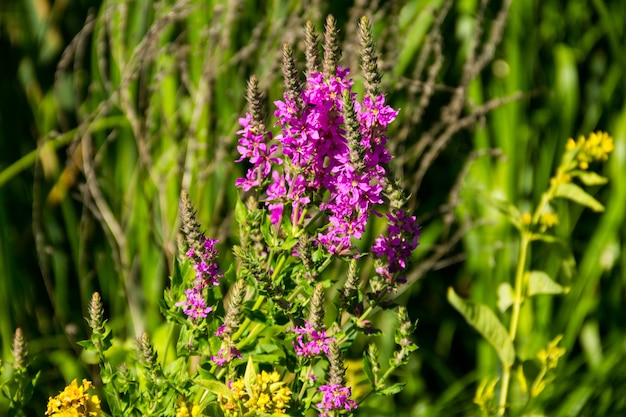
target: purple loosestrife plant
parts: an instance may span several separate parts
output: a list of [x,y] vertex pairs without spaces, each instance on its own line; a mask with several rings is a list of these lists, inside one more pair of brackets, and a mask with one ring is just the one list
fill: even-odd
[[[382,333],[375,328],[374,315],[382,308],[390,308],[395,289],[402,283],[420,232],[414,217],[405,210],[407,200],[391,172],[387,130],[399,112],[388,105],[382,91],[367,19],[361,22],[366,93],[361,99],[353,90],[354,82],[348,69],[339,65],[341,55],[334,18],[327,18],[321,58],[317,56],[320,46],[312,24],[307,24],[306,44],[307,67],[302,78],[290,46],[283,47],[284,95],[276,101],[271,130],[266,127],[265,99],[254,76],[247,85],[248,112],[239,121],[237,160],[245,165],[245,174],[234,183],[245,197],[235,208],[235,218],[239,226],[240,241],[232,247],[233,264],[222,264],[228,256],[217,240],[206,236],[186,191],[181,193],[180,212],[181,221],[180,254],[175,260],[170,287],[166,290],[163,311],[170,323],[170,335],[178,337],[161,358],[146,334],[138,340],[140,373],[126,366],[112,367],[105,352],[111,346],[102,317],[102,307],[96,296],[89,323],[93,330],[92,340],[86,346],[97,351],[102,371],[107,380],[106,399],[114,415],[122,415],[132,408],[142,415],[188,415],[190,408],[193,415],[302,415],[335,416],[351,414],[372,395],[399,393],[403,383],[391,384],[387,381],[394,370],[407,363],[415,347],[410,334],[414,327],[402,309],[402,334],[396,336],[396,349],[388,366],[379,363],[377,346]],[[356,386],[345,376],[344,357],[364,356],[352,347],[358,339],[358,346],[370,345],[362,364],[368,379]],[[387,230],[366,253],[367,242],[360,242],[372,221],[386,221]],[[145,387],[132,394],[128,387],[140,386],[138,380],[145,381]],[[169,358],[175,348],[177,361]]]

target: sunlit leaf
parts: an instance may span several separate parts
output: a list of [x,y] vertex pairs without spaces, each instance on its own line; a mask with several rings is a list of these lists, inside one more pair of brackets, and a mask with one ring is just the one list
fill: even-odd
[[600,175],[595,172],[591,171],[586,171],[576,170],[571,173],[571,177],[578,177],[586,186],[600,185],[604,184],[608,182],[608,178]]
[[468,322],[473,327],[494,347],[502,363],[505,367],[509,367],[513,365],[515,358],[515,349],[506,329],[491,310],[486,306],[469,301],[464,300],[457,295],[452,288],[448,288],[447,299],[451,304]]
[[244,381],[248,395],[251,399],[254,395],[252,387],[256,382],[257,378],[256,371],[254,367],[254,363],[251,356],[249,356],[244,375]]
[[198,385],[202,386],[212,393],[223,396],[229,399],[232,398],[233,394],[231,390],[227,386],[227,385],[221,382],[216,380],[202,379],[196,379],[195,381]]
[[604,211],[604,206],[593,197],[582,189],[582,188],[572,183],[562,183],[564,184],[559,184],[556,190],[556,196],[569,199],[579,204],[586,206],[595,211],[598,212]]
[[235,217],[239,225],[244,225],[246,222],[247,214],[247,210],[243,202],[239,199],[237,199],[235,209]]
[[531,296],[539,294],[563,294],[569,292],[569,288],[562,286],[556,282],[546,273],[542,271],[530,271],[528,274],[528,296]]
[[372,369],[372,365],[371,360],[367,352],[363,352],[363,369],[371,385],[374,386],[375,384],[375,380],[374,375]]
[[387,388],[378,391],[378,393],[385,396],[394,395],[402,391],[406,383],[397,383]]
[[505,312],[514,302],[514,291],[509,283],[501,283],[498,288],[498,307],[501,312]]

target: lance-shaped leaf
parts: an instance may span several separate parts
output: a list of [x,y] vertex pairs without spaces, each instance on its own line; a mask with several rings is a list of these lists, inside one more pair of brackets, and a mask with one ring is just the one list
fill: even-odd
[[556,282],[546,273],[542,271],[530,271],[528,274],[528,296],[531,296],[539,294],[563,294],[569,292],[569,287],[562,286]]
[[592,171],[587,171],[577,170],[570,173],[571,177],[578,177],[586,186],[600,185],[604,184],[608,182],[608,178],[600,175]]
[[464,300],[457,295],[452,288],[448,288],[447,299],[451,304],[467,321],[474,328],[494,347],[504,367],[508,368],[513,365],[515,358],[515,349],[506,329],[491,310],[484,305]]
[[237,199],[235,209],[235,217],[239,225],[243,225],[245,224],[247,219],[248,211],[244,204],[241,200]]
[[207,379],[200,378],[195,380],[196,383],[205,388],[209,391],[217,395],[221,395],[230,400],[233,396],[233,392],[229,389],[227,385],[219,381]]
[[592,196],[586,192],[578,186],[572,183],[563,183],[559,184],[556,190],[556,196],[569,199],[582,205],[586,206],[595,211],[598,212],[604,211],[604,206]]
[[396,383],[391,386],[387,388],[381,389],[383,390],[378,391],[378,393],[385,396],[394,395],[402,391],[406,383],[402,382],[400,383]]
[[244,375],[244,381],[246,388],[248,394],[250,398],[253,398],[254,394],[252,387],[257,381],[257,375],[252,358],[252,356],[249,356],[246,368]]
[[372,387],[375,387],[375,377],[373,373],[372,365],[372,361],[370,357],[367,352],[363,351],[363,357],[362,362],[364,371]]

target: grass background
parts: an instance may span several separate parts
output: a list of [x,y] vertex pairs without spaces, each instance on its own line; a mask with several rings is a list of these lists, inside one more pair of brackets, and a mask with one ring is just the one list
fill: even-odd
[[[114,332],[130,342],[145,328],[158,345],[166,330],[158,308],[176,248],[178,195],[182,186],[189,191],[208,235],[220,238],[222,266],[232,261],[227,249],[236,241],[231,216],[238,193],[233,184],[242,168],[234,164],[237,120],[245,112],[245,82],[256,73],[270,103],[281,95],[280,46],[286,40],[301,51],[304,22],[311,19],[321,32],[326,14],[333,13],[343,31],[343,63],[358,75],[357,19],[364,14],[372,19],[390,104],[402,111],[391,132],[395,168],[412,194],[411,204],[422,223],[423,236],[401,301],[409,304],[411,317],[419,320],[415,336],[420,349],[399,378],[409,381],[404,392],[385,408],[392,415],[477,415],[471,400],[477,379],[498,372],[495,354],[445,301],[446,287],[489,305],[496,305],[496,285],[514,274],[516,246],[512,230],[496,212],[490,198],[506,198],[521,209],[529,209],[545,189],[567,139],[601,128],[615,137],[616,150],[602,170],[611,182],[592,191],[606,206],[606,213],[598,214],[565,205],[558,208],[561,221],[555,233],[568,241],[566,252],[538,245],[531,251],[533,268],[545,270],[573,289],[566,297],[536,299],[533,312],[524,312],[520,329],[521,354],[529,355],[561,332],[568,352],[557,377],[537,407],[548,416],[612,416],[626,413],[626,352],[625,269],[626,141],[626,3],[618,1],[511,1],[500,42],[490,44],[490,36],[497,31],[498,13],[509,2],[488,1],[482,14],[480,1],[336,2],[266,1],[45,1],[25,0],[0,4],[0,347],[5,367],[11,363],[11,339],[16,326],[25,330],[35,368],[43,370],[30,413],[41,416],[48,396],[58,392],[68,380],[95,372],[75,343],[88,335],[84,318],[91,291],[101,291]],[[467,63],[484,51],[487,61],[465,82]],[[446,123],[445,112],[459,90],[465,92],[458,110]],[[383,314],[378,325],[389,325]]]

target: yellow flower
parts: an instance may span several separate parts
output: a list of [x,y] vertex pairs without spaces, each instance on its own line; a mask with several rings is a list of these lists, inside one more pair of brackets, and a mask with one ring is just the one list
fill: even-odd
[[176,417],[197,417],[201,416],[201,409],[199,405],[193,405],[190,412],[188,408],[186,403],[183,401],[181,401],[180,405],[176,410]]
[[570,182],[572,177],[568,174],[567,174],[560,169],[557,169],[557,174],[553,177],[550,179],[551,185],[565,184]]
[[590,163],[594,161],[602,161],[607,159],[609,154],[614,150],[614,145],[613,138],[609,136],[606,132],[599,132],[592,132],[587,138],[580,136],[576,142],[570,138],[566,146],[566,150],[571,150],[577,147],[579,148],[576,158],[580,169],[584,170],[588,169]]
[[565,349],[557,346],[563,337],[562,335],[557,335],[548,345],[547,349],[542,349],[537,353],[537,357],[544,367],[545,366],[548,370],[553,369],[557,367],[558,361],[565,353]]
[[60,417],[98,417],[102,415],[100,405],[100,401],[97,395],[89,395],[88,390],[94,387],[90,381],[83,379],[81,386],[78,386],[77,381],[73,380],[64,390],[55,397],[50,397],[46,413],[47,416]]
[[233,417],[237,417],[241,415],[239,410],[245,414],[252,411],[271,414],[272,413],[285,414],[292,392],[288,387],[284,386],[284,382],[280,380],[280,375],[275,371],[269,373],[263,370],[250,385],[251,394],[247,391],[244,379],[240,378],[230,383],[230,390],[234,393],[233,398],[240,406],[231,401],[221,404],[226,416]]
[[477,404],[483,413],[489,413],[489,405],[495,395],[495,387],[498,381],[497,376],[495,379],[489,380],[485,378],[481,380],[481,382],[477,388],[475,394],[473,401],[476,405]]
[[558,217],[556,213],[549,211],[545,211],[547,212],[542,213],[540,219],[540,223],[546,228],[550,228],[558,224]]

